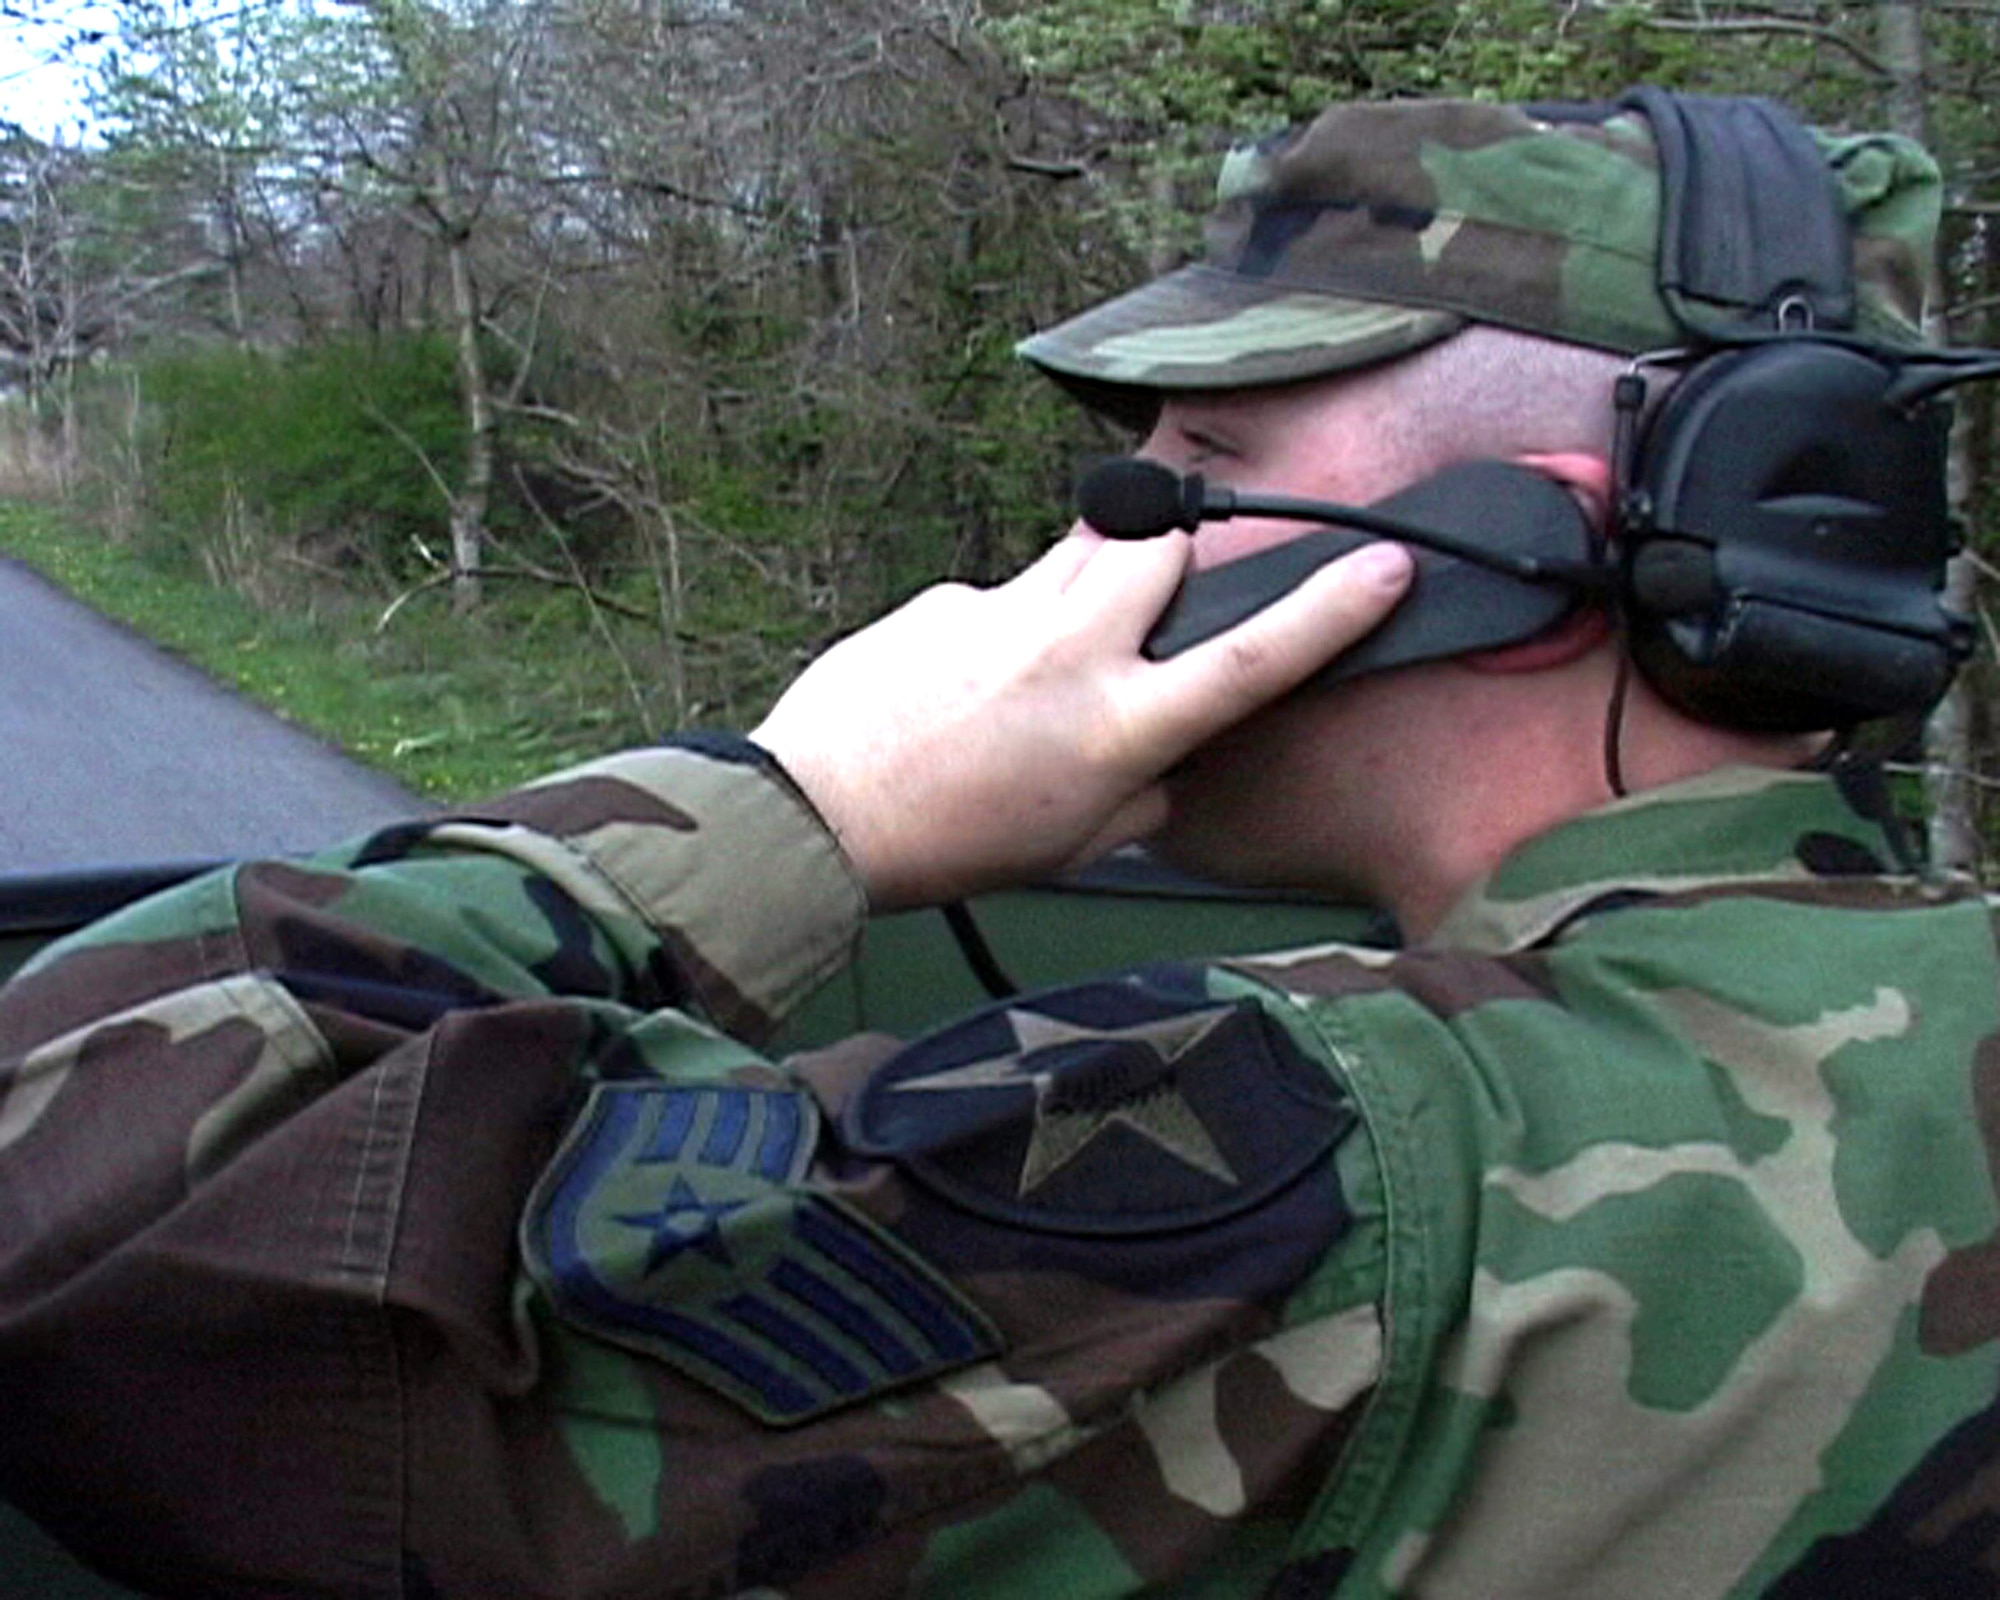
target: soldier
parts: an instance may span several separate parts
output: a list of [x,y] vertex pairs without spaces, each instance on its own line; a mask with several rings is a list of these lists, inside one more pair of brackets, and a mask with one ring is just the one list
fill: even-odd
[[[1118,541],[1081,526],[1009,584],[933,590],[809,668],[752,738],[678,738],[302,863],[241,866],[133,910],[46,954],[0,997],[0,1489],[106,1568],[176,1596],[1211,1595],[1993,1595],[2000,1067],[1993,923],[1979,894],[1908,869],[1892,821],[1829,755],[1829,732],[1934,698],[1963,650],[1933,591],[1944,553],[1939,366],[1917,335],[1939,178],[1922,151],[1891,137],[1810,138],[1764,106],[1640,97],[1616,107],[1348,106],[1227,162],[1206,260],[1027,342],[1027,358],[1148,432],[1147,456],[1243,491],[1373,503],[1477,458],[1506,471],[1393,503],[1418,547],[1526,520],[1534,549],[1462,590],[1444,557],[1395,544],[1368,544],[1204,643],[1141,649],[1177,588],[1298,539],[1299,521],[1259,515]],[[784,1063],[756,1048],[790,1006],[849,957],[867,914],[1026,880],[1139,837],[1207,874],[1370,896],[1395,910],[1408,943],[1170,965],[997,1006],[908,1045],[873,1037]],[[1127,477],[1094,516],[1116,524],[1148,482]],[[1164,520],[1195,522],[1205,501],[1179,484]],[[1679,385],[1636,356],[1684,351]]]

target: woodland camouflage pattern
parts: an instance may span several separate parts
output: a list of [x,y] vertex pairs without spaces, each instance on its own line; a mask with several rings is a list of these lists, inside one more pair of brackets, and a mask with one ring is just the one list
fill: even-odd
[[999,1007],[906,1048],[875,1037],[781,1064],[754,1043],[853,947],[864,909],[831,838],[750,750],[715,742],[616,757],[461,815],[303,863],[243,866],[134,909],[50,951],[0,997],[0,1489],[109,1569],[166,1594],[214,1596],[931,1596],[1252,1595],[1978,1596],[1999,1593],[2000,997],[1991,910],[1976,893],[1908,877],[1831,778],[1727,772],[1591,814],[1528,845],[1425,946],[1400,955],[1341,947],[1150,972]]
[[[1295,380],[1384,361],[1430,344],[1475,321],[1631,355],[1671,349],[1687,342],[1657,289],[1660,189],[1655,148],[1645,118],[1600,107],[1546,107],[1432,100],[1335,105],[1309,124],[1232,153],[1222,166],[1203,259],[1024,341],[1019,351],[1096,407],[1141,424],[1162,389],[1230,388]],[[1854,240],[1859,333],[1894,345],[1917,342],[1943,185],[1936,163],[1920,145],[1889,133],[1817,135],[1835,177]]]

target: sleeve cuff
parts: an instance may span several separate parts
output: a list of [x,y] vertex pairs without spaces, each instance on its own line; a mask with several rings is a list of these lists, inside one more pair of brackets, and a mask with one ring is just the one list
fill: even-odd
[[[605,887],[658,936],[713,1019],[733,1033],[758,1036],[851,959],[867,915],[866,894],[831,831],[775,759],[748,740],[732,735],[697,732],[656,747],[622,752],[554,774],[477,809],[478,824],[501,819],[547,837],[601,885],[597,893],[564,883],[581,902],[602,901]],[[440,840],[456,826],[446,820],[431,836]]]

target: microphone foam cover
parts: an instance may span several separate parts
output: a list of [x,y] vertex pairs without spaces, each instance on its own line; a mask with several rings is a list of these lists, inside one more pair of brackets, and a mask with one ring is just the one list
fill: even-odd
[[1090,470],[1078,484],[1077,501],[1080,517],[1099,533],[1112,538],[1148,538],[1185,525],[1183,478],[1161,463],[1126,456],[1105,461]]

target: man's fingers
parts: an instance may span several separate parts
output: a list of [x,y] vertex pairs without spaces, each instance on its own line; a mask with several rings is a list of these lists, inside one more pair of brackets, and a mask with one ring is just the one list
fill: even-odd
[[1080,524],[1009,581],[1005,587],[1023,595],[1052,599],[1065,591],[1106,542],[1102,536]]
[[1094,633],[1118,649],[1135,651],[1170,601],[1187,571],[1193,544],[1186,534],[1171,534],[1144,540],[1105,540],[1072,576],[1065,592],[1065,602],[1075,616],[1086,620]]
[[1294,687],[1378,625],[1407,593],[1415,570],[1409,552],[1399,545],[1374,542],[1316,571],[1297,588],[1237,626],[1159,665],[1162,675],[1175,680],[1171,699],[1185,722],[1182,733],[1192,747]]
[[1166,663],[1141,660],[1139,645],[1187,570],[1192,541],[1176,534],[1130,543],[1072,534],[1021,577],[995,590],[940,586],[828,652],[787,691],[754,736],[788,768],[838,836],[878,909],[926,903],[1040,873],[1149,832],[1163,823],[1168,805],[1158,777],[1196,746],[1289,689],[1384,616],[1408,584],[1409,557],[1394,547],[1377,547],[1324,570],[1246,623]]

